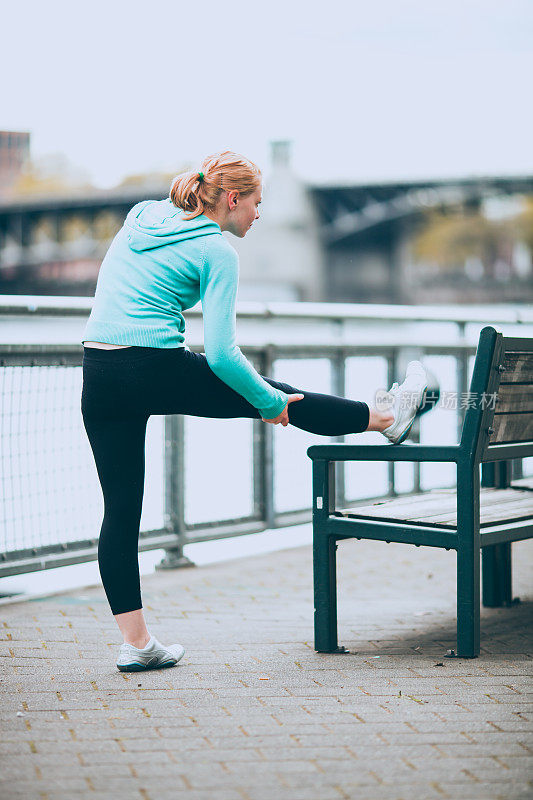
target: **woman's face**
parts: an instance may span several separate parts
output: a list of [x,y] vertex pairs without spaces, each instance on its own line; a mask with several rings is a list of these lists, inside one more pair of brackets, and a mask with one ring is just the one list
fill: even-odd
[[243,195],[236,192],[229,192],[230,212],[227,230],[239,237],[243,238],[256,220],[259,219],[259,205],[262,199],[262,185],[259,185],[253,193],[247,195]]

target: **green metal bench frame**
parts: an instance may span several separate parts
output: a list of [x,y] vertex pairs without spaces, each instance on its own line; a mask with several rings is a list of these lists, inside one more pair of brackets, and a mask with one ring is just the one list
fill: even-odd
[[[434,446],[411,444],[357,445],[341,444],[313,445],[306,451],[313,463],[313,541],[315,650],[319,652],[347,652],[337,641],[336,559],[337,541],[349,538],[367,539],[455,549],[457,553],[457,656],[467,658],[478,657],[480,650],[480,552],[483,547],[483,605],[494,607],[511,603],[511,542],[533,537],[533,519],[492,525],[480,531],[480,485],[504,488],[510,484],[512,460],[533,455],[533,411],[527,400],[526,409],[505,414],[514,393],[525,390],[530,399],[533,368],[533,339],[505,338],[492,327],[485,327],[480,334],[469,395],[475,400],[466,411],[460,443],[452,446]],[[451,462],[457,465],[457,528],[451,531],[406,522],[352,519],[335,516],[335,465],[336,461]],[[499,393],[496,409],[485,398],[493,393]],[[483,465],[483,477],[480,481],[480,465]],[[504,383],[505,403],[501,404]]]

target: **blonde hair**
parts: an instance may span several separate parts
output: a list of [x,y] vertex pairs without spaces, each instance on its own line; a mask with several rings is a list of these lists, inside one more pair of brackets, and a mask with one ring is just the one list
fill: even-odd
[[191,219],[203,213],[205,209],[210,210],[214,209],[222,192],[227,191],[237,190],[244,196],[251,194],[257,189],[261,181],[261,171],[258,166],[243,156],[231,151],[223,151],[207,157],[203,161],[199,171],[188,171],[177,176],[173,181],[169,195],[170,199],[175,206],[184,210],[187,214],[183,219]]

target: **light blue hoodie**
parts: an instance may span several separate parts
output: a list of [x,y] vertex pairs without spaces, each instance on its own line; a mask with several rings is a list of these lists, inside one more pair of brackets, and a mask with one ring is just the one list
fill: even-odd
[[219,225],[203,214],[191,220],[183,220],[183,212],[166,199],[158,201],[141,201],[130,210],[123,226],[114,239],[100,267],[93,306],[85,328],[83,340],[125,345],[168,348],[184,347],[185,321],[182,312],[202,300],[204,327],[204,350],[210,368],[223,381],[250,402],[265,419],[272,419],[281,413],[287,402],[287,395],[271,386],[259,375],[235,343],[235,304],[238,285],[239,264],[237,253],[222,235]]

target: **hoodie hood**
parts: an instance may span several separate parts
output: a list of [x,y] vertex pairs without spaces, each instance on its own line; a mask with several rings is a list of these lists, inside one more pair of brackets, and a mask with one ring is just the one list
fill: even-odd
[[137,252],[174,244],[183,240],[215,234],[221,234],[220,226],[214,221],[202,214],[190,220],[183,220],[183,210],[176,208],[169,198],[159,201],[147,200],[136,204],[127,215],[124,225],[127,240],[131,249]]

